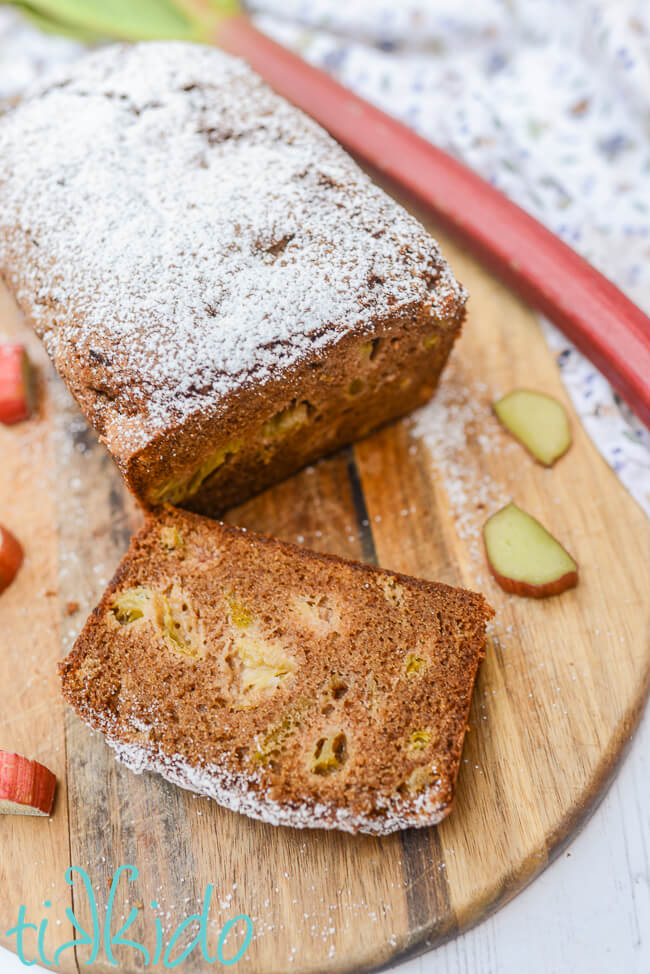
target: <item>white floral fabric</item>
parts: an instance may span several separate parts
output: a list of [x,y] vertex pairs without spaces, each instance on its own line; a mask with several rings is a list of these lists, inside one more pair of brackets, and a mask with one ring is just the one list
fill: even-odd
[[[260,28],[332,74],[346,86],[400,119],[442,148],[459,157],[558,234],[650,313],[650,4],[645,0],[476,0],[467,5],[454,0],[414,0],[402,4],[361,0],[251,0],[247,5]],[[544,331],[556,355],[567,390],[591,438],[627,488],[650,516],[650,433],[612,391],[602,375],[547,321]],[[8,10],[0,10],[0,97],[14,94],[48,64],[78,56],[78,45],[39,34]]]

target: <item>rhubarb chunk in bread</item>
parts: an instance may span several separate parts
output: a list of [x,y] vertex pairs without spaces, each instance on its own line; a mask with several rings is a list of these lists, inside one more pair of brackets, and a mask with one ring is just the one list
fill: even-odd
[[451,810],[473,684],[484,651],[485,625],[492,612],[481,595],[319,554],[170,508],[151,517],[135,537],[110,586],[60,669],[64,696],[84,721],[103,732],[120,759],[135,771],[156,770],[172,782],[212,798],[227,807],[271,823],[383,834],[402,828],[435,824]]
[[145,504],[171,503],[213,515],[429,399],[463,321],[466,296],[424,226],[375,185],[321,127],[270,89],[244,63],[212,48],[182,43],[147,43],[96,51],[37,85],[0,119],[0,270],[83,410],[117,462],[131,490]]

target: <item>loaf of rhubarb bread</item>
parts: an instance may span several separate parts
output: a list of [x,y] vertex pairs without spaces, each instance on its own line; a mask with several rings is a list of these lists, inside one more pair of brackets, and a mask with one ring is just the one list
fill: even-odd
[[383,834],[400,828],[435,824],[451,810],[474,680],[484,651],[485,623],[493,613],[481,595],[312,552],[170,507],[161,507],[135,537],[110,586],[60,669],[64,696],[84,721],[104,733],[120,759],[135,771],[154,770],[176,784],[211,797],[227,807],[271,823]]
[[317,124],[272,91],[242,61],[201,45],[154,42],[100,49],[38,84],[0,118],[0,270],[82,409],[114,457],[132,491],[145,504],[168,502],[214,514],[427,400],[432,393],[463,320],[466,295],[423,226],[381,190]]

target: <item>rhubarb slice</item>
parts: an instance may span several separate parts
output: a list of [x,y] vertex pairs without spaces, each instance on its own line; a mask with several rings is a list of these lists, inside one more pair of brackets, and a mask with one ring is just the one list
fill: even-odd
[[13,534],[5,527],[0,524],[0,594],[11,584],[21,565],[23,560],[23,550],[20,544]]
[[484,529],[484,539],[489,567],[498,584],[506,591],[517,595],[539,598],[560,594],[578,583],[578,567],[575,561],[555,538],[545,529],[541,523],[511,502],[487,520]]
[[55,775],[42,764],[15,753],[0,750],[0,814],[13,814],[49,816],[52,810],[56,781]]
[[497,401],[493,406],[496,415],[507,430],[543,465],[550,466],[567,451],[571,443],[571,433],[567,414],[564,408],[557,400],[543,393],[527,389],[516,389]]
[[0,422],[9,425],[31,417],[34,407],[34,389],[33,370],[24,345],[17,343],[5,343],[0,345]]

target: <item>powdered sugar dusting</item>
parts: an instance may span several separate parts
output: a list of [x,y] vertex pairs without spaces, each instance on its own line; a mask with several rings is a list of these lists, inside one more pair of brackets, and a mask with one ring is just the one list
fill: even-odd
[[78,700],[75,705],[79,716],[92,727],[101,732],[121,763],[137,774],[147,771],[157,772],[173,784],[214,800],[223,807],[276,826],[282,825],[297,828],[319,828],[377,835],[386,835],[405,828],[419,828],[437,824],[444,818],[449,809],[445,783],[440,781],[426,788],[419,794],[406,798],[399,794],[376,796],[376,811],[365,814],[334,802],[301,799],[299,795],[291,802],[275,800],[264,785],[261,774],[254,772],[231,771],[226,761],[202,765],[190,761],[182,754],[167,755],[148,733],[152,729],[140,721],[130,720],[130,728],[124,729],[109,712],[98,713],[88,708],[87,703]]
[[[440,479],[448,498],[458,535],[467,543],[469,553],[476,567],[485,564],[481,541],[482,529],[487,517],[512,500],[506,486],[494,480],[481,460],[495,451],[502,452],[521,449],[515,442],[505,437],[491,410],[492,397],[486,385],[462,374],[462,366],[452,358],[443,376],[434,399],[414,414],[411,432],[415,438],[423,440],[431,456],[434,475]],[[476,444],[478,449],[468,449],[469,442]]]
[[298,828],[319,828],[377,835],[386,835],[402,829],[414,827],[419,828],[438,824],[447,814],[448,802],[439,798],[444,786],[431,786],[408,802],[396,794],[386,806],[381,817],[370,814],[366,815],[332,802],[308,802],[297,799],[290,804],[274,800],[267,790],[256,787],[258,777],[232,774],[223,764],[201,767],[191,763],[181,755],[167,756],[160,750],[111,736],[110,731],[105,731],[107,743],[115,750],[117,759],[134,772],[153,771],[160,774],[171,783],[212,799],[224,807],[275,826],[283,825]]
[[464,297],[431,238],[418,222],[374,185],[321,128],[274,93],[242,62],[213,49],[178,43],[150,43],[95,52],[35,86],[0,125],[0,265],[57,364],[116,453],[140,447],[158,432],[198,412],[217,412],[229,394],[247,385],[258,386],[309,356],[315,357],[352,330],[371,331],[376,318],[426,301],[436,318],[456,313]]

